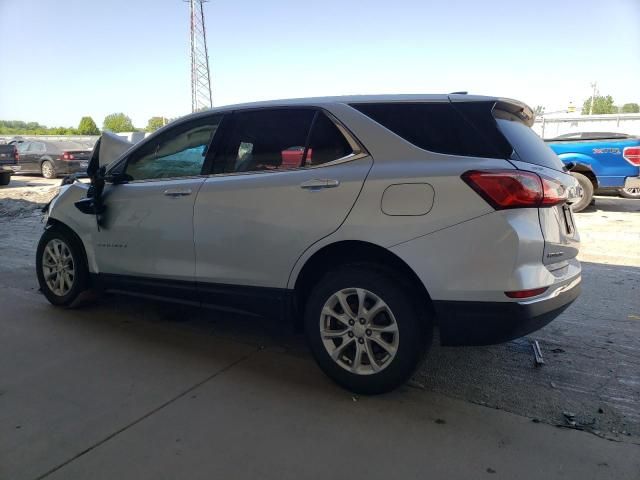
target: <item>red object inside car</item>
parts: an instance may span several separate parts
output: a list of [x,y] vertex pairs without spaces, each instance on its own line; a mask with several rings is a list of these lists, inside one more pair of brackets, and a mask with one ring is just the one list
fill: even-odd
[[[281,155],[282,161],[280,168],[297,168],[301,166],[304,153],[304,147],[292,147],[281,151]],[[307,152],[306,162],[308,165],[311,161],[312,155],[312,150],[310,147]]]

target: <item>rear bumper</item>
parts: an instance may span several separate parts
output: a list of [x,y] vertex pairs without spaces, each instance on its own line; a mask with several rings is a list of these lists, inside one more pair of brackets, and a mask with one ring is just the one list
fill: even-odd
[[58,162],[56,166],[56,170],[58,174],[65,174],[86,173],[87,168],[88,164],[88,160],[86,161],[75,161],[62,161]]
[[500,343],[524,336],[540,329],[549,323],[561,313],[579,296],[581,289],[581,277],[579,276],[569,283],[556,288],[542,298],[526,302],[435,301],[434,304],[440,328],[440,336],[442,345],[487,345]]

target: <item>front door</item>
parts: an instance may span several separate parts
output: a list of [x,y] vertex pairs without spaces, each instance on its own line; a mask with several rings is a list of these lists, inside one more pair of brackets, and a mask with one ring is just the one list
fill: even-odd
[[223,304],[238,309],[262,313],[264,305],[247,301],[246,294],[268,294],[269,290],[242,287],[269,287],[274,294],[286,287],[289,275],[297,259],[310,245],[335,231],[345,219],[356,199],[373,160],[321,110],[289,108],[285,109],[246,111],[234,113],[224,132],[225,142],[213,161],[213,171],[200,190],[194,210],[194,225],[196,252],[196,277],[205,303]]
[[210,141],[220,121],[220,116],[211,116],[182,123],[145,142],[115,167],[126,175],[126,183],[107,185],[103,195],[106,208],[101,229],[96,233],[95,246],[97,265],[104,279],[115,282],[124,282],[127,288],[151,286],[154,294],[163,294],[162,285],[178,289],[193,290],[195,259],[193,240],[193,211],[195,199],[205,179],[201,174]]

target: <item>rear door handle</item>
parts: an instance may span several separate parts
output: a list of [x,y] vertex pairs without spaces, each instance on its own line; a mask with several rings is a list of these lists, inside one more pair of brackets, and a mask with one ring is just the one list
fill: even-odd
[[167,189],[162,193],[166,196],[174,197],[187,196],[192,194],[192,190],[190,189],[186,189],[175,188],[171,189]]
[[311,179],[300,184],[300,187],[304,189],[316,190],[328,188],[333,188],[339,186],[340,184],[339,180],[333,179]]

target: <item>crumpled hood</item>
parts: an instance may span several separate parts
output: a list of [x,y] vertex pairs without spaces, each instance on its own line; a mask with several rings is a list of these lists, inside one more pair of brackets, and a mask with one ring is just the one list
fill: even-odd
[[124,138],[110,132],[104,132],[96,143],[87,170],[88,177],[94,177],[101,167],[106,167],[121,157],[121,155],[129,149],[133,144]]
[[130,148],[133,144],[124,138],[113,133],[109,132],[104,132],[100,138],[99,149],[99,167],[108,165],[119,158],[124,152]]

